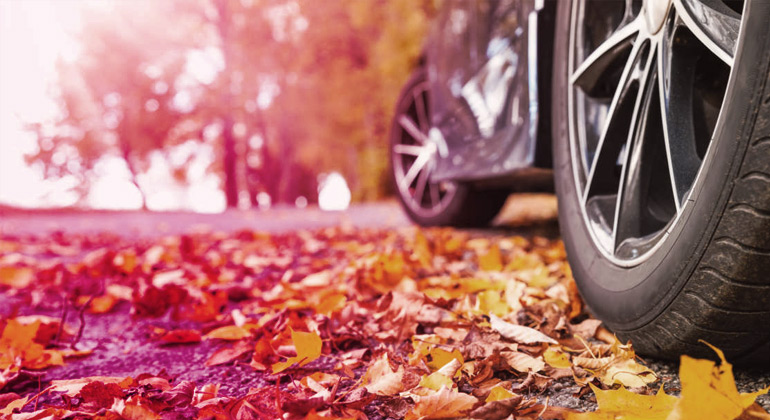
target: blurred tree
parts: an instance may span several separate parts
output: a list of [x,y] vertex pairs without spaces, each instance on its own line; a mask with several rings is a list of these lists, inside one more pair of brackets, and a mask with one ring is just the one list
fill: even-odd
[[[28,162],[41,165],[46,177],[74,176],[79,182],[77,190],[83,195],[87,194],[97,164],[103,157],[114,156],[124,160],[132,181],[142,195],[142,206],[146,205],[144,190],[136,175],[148,169],[150,153],[172,143],[184,113],[173,101],[179,90],[178,80],[184,68],[186,43],[185,32],[180,24],[169,30],[161,7],[154,6],[159,13],[147,13],[133,2],[114,2],[109,9],[92,10],[83,19],[84,24],[78,36],[81,52],[76,61],[58,60],[57,65],[59,79],[56,88],[61,111],[60,118],[52,122],[30,124],[37,137],[38,151],[27,157]],[[150,2],[140,2],[146,7]]]
[[[396,97],[418,57],[430,15],[435,9],[432,0],[343,0],[324,2],[313,0],[178,0],[164,3],[142,0],[138,2],[113,2],[111,11],[85,19],[81,37],[81,56],[75,62],[61,62],[58,87],[63,116],[56,122],[32,126],[37,134],[39,151],[28,159],[44,166],[46,177],[77,176],[84,192],[100,158],[111,155],[123,158],[137,188],[142,189],[137,175],[149,169],[151,152],[158,151],[165,157],[173,147],[188,141],[211,144],[218,153],[209,170],[220,174],[228,206],[235,206],[247,195],[254,204],[258,193],[267,193],[273,202],[293,202],[299,195],[313,201],[317,176],[322,172],[341,171],[350,184],[355,200],[368,200],[382,197],[384,175],[387,168],[387,133]],[[174,168],[175,177],[184,182],[186,170],[184,165]]]

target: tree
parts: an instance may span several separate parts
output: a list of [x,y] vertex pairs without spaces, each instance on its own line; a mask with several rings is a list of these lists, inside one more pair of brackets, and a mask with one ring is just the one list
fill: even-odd
[[[143,189],[136,176],[147,169],[149,153],[172,143],[174,132],[185,113],[173,102],[179,91],[177,80],[184,69],[183,31],[170,31],[163,23],[163,13],[150,13],[133,2],[116,2],[110,11],[101,10],[91,11],[84,19],[85,24],[78,36],[82,52],[76,61],[58,61],[57,66],[59,76],[57,86],[61,115],[58,120],[48,123],[36,123],[29,126],[37,135],[38,151],[27,158],[30,163],[42,165],[46,177],[74,176],[81,182],[78,189],[81,194],[86,194],[97,163],[107,155],[122,158],[131,175],[131,180],[143,196],[142,206],[146,205]],[[150,6],[150,2],[140,2],[144,6]]]
[[[148,170],[151,153],[167,155],[172,148],[186,141],[211,144],[218,154],[209,170],[220,175],[228,206],[237,206],[241,192],[247,192],[254,203],[257,193],[266,192],[274,202],[293,202],[297,196],[312,194],[318,173],[340,171],[350,182],[355,199],[376,199],[383,195],[382,181],[387,165],[387,134],[395,98],[418,57],[433,1],[387,0],[343,0],[320,3],[316,0],[181,0],[157,3],[144,0],[137,2],[114,2],[112,10],[88,18],[80,36],[82,55],[76,62],[60,62],[59,95],[63,112],[60,120],[31,127],[37,132],[39,151],[28,159],[43,166],[46,176],[76,175],[81,182],[81,189],[86,192],[96,164],[106,155],[123,158],[139,191],[143,190],[137,175]],[[205,77],[196,76],[196,64],[207,60]],[[184,181],[186,168],[180,167],[174,172]]]

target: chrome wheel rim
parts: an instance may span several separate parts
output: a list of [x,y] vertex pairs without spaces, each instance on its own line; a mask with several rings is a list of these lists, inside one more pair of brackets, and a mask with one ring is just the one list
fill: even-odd
[[428,82],[423,82],[414,86],[402,100],[398,113],[395,117],[395,139],[391,145],[391,156],[396,186],[401,197],[412,212],[421,217],[433,217],[445,210],[456,192],[456,184],[448,181],[437,182],[431,181],[431,175],[435,168],[438,157],[439,132],[430,126],[429,109]]
[[619,266],[633,266],[645,261],[662,244],[691,202],[705,162],[712,158],[713,138],[719,127],[724,99],[728,92],[735,54],[738,50],[743,8],[742,2],[713,0],[576,0],[572,6],[568,66],[568,101],[570,149],[575,186],[584,222],[595,245],[608,260]]

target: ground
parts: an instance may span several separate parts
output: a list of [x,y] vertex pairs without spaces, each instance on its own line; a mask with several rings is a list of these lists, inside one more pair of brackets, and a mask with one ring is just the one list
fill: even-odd
[[[356,206],[346,212],[328,213],[313,209],[278,208],[267,211],[232,211],[222,215],[126,212],[21,212],[0,209],[0,326],[5,328],[0,349],[15,357],[0,357],[0,408],[20,397],[25,412],[46,409],[55,417],[65,411],[129,416],[131,409],[176,416],[207,418],[221,412],[241,418],[309,418],[317,412],[330,417],[396,418],[413,415],[433,398],[441,397],[461,404],[467,395],[476,418],[497,418],[483,407],[526,417],[563,417],[569,410],[592,411],[597,405],[588,383],[612,390],[620,383],[646,395],[661,385],[669,393],[679,395],[678,363],[634,358],[632,349],[613,342],[613,336],[590,318],[577,297],[559,238],[553,196],[523,196],[511,201],[493,228],[480,230],[419,229],[410,225],[395,202]],[[769,383],[767,371],[738,370],[736,383],[741,392],[756,391]],[[25,344],[8,338],[11,327],[35,337]],[[504,389],[506,406],[490,397],[502,393]],[[760,396],[759,403],[768,408],[767,396]]]

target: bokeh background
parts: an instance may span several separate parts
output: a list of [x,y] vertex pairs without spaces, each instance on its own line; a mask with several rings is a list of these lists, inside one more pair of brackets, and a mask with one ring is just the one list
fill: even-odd
[[0,0],[0,204],[13,207],[176,210],[219,212],[229,208],[265,208],[279,204],[340,209],[352,202],[379,200],[389,195],[387,137],[396,97],[415,64],[437,5],[429,0]]

